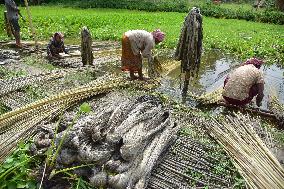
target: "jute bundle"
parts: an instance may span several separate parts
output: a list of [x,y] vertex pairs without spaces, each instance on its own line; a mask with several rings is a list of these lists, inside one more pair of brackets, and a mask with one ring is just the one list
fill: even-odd
[[43,99],[37,101],[15,110],[7,113],[0,116],[0,163],[4,160],[6,156],[10,154],[13,149],[15,148],[18,141],[27,139],[33,135],[37,124],[41,122],[57,115],[68,108],[82,100],[89,98],[89,97],[108,92],[114,89],[121,87],[126,87],[130,86],[137,87],[150,88],[154,86],[150,81],[148,86],[144,81],[144,85],[138,82],[140,81],[134,82],[121,77],[116,78],[114,77],[110,77],[108,78],[104,77],[99,79],[84,86],[65,91],[53,96]]
[[180,36],[178,44],[176,49],[175,56],[177,60],[181,60],[181,63],[182,73],[187,72],[188,72],[190,76],[193,76],[198,74],[199,68],[201,60],[202,40],[203,36],[202,31],[202,17],[200,13],[200,10],[194,7],[189,13],[185,19],[182,27]]
[[207,128],[209,133],[219,144],[223,146],[228,155],[231,157],[233,163],[243,177],[250,188],[268,188],[279,189],[284,188],[284,170],[281,165],[254,130],[254,124],[259,123],[248,116],[241,114],[235,114],[235,116],[225,116],[225,118],[217,120],[218,119],[213,119],[211,123],[207,122]]

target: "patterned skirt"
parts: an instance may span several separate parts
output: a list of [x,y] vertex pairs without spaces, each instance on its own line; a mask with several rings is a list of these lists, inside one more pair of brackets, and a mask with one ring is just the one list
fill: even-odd
[[243,106],[251,102],[254,97],[258,94],[258,89],[257,85],[253,85],[250,89],[249,93],[249,97],[243,100],[240,100],[234,99],[224,96],[223,97],[226,101],[227,102],[230,104],[239,106]]
[[129,39],[127,36],[123,35],[122,40],[122,55],[121,59],[122,67],[122,71],[128,71],[137,72],[142,69],[142,58],[141,54],[135,55],[134,55],[132,50],[131,48],[131,44]]

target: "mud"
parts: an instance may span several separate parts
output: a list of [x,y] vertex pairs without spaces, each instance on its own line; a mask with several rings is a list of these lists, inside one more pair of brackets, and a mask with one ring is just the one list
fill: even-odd
[[[205,187],[209,180],[212,187],[231,187],[234,183],[233,178],[237,172],[228,165],[222,174],[214,176],[212,162],[220,162],[207,154],[207,150],[211,144],[203,145],[189,137],[175,141],[176,133],[175,128],[186,127],[201,127],[204,123],[195,115],[183,113],[180,117],[172,117],[172,110],[163,106],[161,100],[154,96],[132,96],[127,94],[112,93],[96,101],[89,101],[94,112],[89,115],[83,115],[69,132],[63,145],[63,149],[57,159],[57,168],[70,167],[88,163],[97,165],[83,169],[77,169],[75,173],[88,178],[94,187],[109,186],[113,188],[143,188],[149,183],[149,188],[163,187],[159,188],[193,187]],[[35,86],[44,90],[43,94],[50,95],[55,94],[62,90],[82,85],[94,79],[98,76],[113,73],[120,73],[120,47],[119,43],[94,42],[93,48],[94,52],[94,64],[77,75],[42,84]],[[226,74],[240,62],[217,51],[204,54],[202,61],[199,75],[191,81],[190,89],[193,93],[198,94],[211,91],[221,87]],[[179,63],[172,58],[173,50],[163,50],[157,55],[165,67],[161,84],[157,90],[177,100],[180,99],[179,81],[180,75]],[[23,71],[29,74],[47,71],[47,68],[21,63],[26,54],[17,50],[11,51],[0,50],[3,64],[6,69]],[[273,84],[281,102],[283,103],[283,69],[277,65],[263,67],[266,85],[265,97],[269,95],[269,88]],[[55,61],[46,61],[44,52],[37,55],[43,59],[43,64],[54,65],[54,69],[68,69],[82,67],[78,51],[80,46],[72,45],[70,49],[71,56]],[[55,135],[51,128],[55,127],[55,121],[46,126],[44,123],[35,143],[34,154],[43,154],[47,149]],[[57,146],[63,137],[64,130],[72,123],[76,113],[76,107],[71,112],[66,112],[60,124],[59,133],[56,137]],[[14,108],[20,107],[32,101],[27,96],[28,101],[20,100],[22,95],[18,93],[7,97],[5,102]],[[174,141],[176,142],[163,160],[167,163],[157,165],[169,145]],[[271,147],[280,160],[283,150],[272,142]],[[206,175],[197,179],[184,174],[189,170]],[[193,99],[188,98],[185,104],[195,108],[196,103]],[[189,116],[190,121],[188,125],[182,123],[184,116]],[[199,138],[209,140],[205,133],[198,132]],[[45,183],[47,188],[56,186],[58,177],[55,177],[55,184]],[[174,150],[181,149],[181,153],[187,155],[187,159],[180,159],[181,154]],[[184,140],[190,143],[190,150],[183,142]],[[17,97],[18,102],[10,100]],[[154,170],[150,179],[149,179],[152,168]],[[262,108],[266,108],[266,99]],[[157,124],[156,128],[149,127]],[[143,71],[146,72],[146,63]],[[188,171],[189,175],[194,173]],[[191,153],[191,149],[196,150]],[[88,75],[87,79],[83,76]]]

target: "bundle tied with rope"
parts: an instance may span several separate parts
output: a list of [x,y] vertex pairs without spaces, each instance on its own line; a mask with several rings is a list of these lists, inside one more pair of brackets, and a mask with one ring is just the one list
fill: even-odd
[[158,60],[157,56],[154,56],[148,63],[148,76],[151,78],[159,77],[161,74],[163,70],[161,62]]
[[161,74],[163,70],[163,69],[162,65],[157,56],[154,56],[153,63],[155,72],[159,74]]

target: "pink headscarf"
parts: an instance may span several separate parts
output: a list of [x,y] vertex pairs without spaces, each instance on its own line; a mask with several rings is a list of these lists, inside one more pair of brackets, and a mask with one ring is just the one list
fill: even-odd
[[264,62],[265,61],[255,58],[249,58],[251,59],[247,59],[245,63],[245,65],[249,64],[253,64],[255,67],[260,68],[261,66]]
[[154,38],[157,42],[162,42],[163,41],[165,37],[165,33],[163,33],[160,29],[156,29],[156,30],[152,32],[152,34]]

